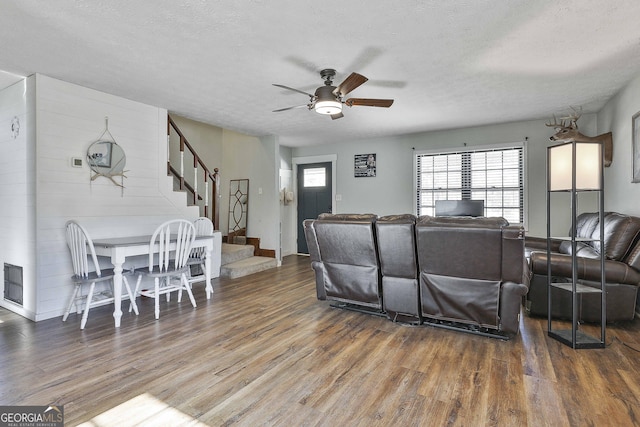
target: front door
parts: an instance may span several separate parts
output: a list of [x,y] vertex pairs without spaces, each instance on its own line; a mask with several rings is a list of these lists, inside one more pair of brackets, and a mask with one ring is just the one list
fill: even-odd
[[313,219],[317,218],[319,214],[327,212],[332,213],[332,162],[305,164],[298,165],[297,176],[298,199],[297,210],[297,222],[298,226],[297,241],[297,249],[298,253],[309,254],[305,236],[303,222],[306,219]]

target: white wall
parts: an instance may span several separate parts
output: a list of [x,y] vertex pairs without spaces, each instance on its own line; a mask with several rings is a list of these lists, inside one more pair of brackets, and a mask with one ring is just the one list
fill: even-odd
[[[11,157],[15,173],[1,176],[0,186],[5,187],[17,179],[28,182],[34,176],[35,197],[19,199],[19,212],[2,223],[10,229],[25,227],[23,218],[34,217],[33,227],[27,227],[35,235],[33,252],[26,251],[16,256],[15,263],[30,266],[25,273],[25,291],[35,298],[34,306],[25,307],[30,311],[24,315],[36,321],[61,316],[71,292],[70,261],[64,235],[64,223],[70,219],[76,219],[87,227],[93,238],[151,233],[163,220],[179,217],[194,219],[198,216],[197,208],[187,208],[185,194],[171,191],[171,181],[166,175],[166,110],[142,104],[40,75],[29,77],[29,82],[34,82],[34,101],[27,117],[35,117],[34,151],[23,160],[21,150],[14,150]],[[85,159],[86,149],[105,131],[105,117],[109,117],[109,131],[127,155],[125,187],[124,191],[102,176],[91,182],[91,173],[85,162],[82,168],[71,167],[70,161],[73,156]],[[25,194],[30,191],[27,183]]]
[[276,258],[280,259],[279,228],[280,217],[279,206],[279,170],[275,167],[280,164],[278,143],[275,137],[254,137],[228,130],[224,130],[221,169],[222,178],[221,185],[222,202],[220,212],[220,222],[223,235],[227,235],[228,227],[228,205],[229,181],[233,179],[249,179],[249,200],[247,233],[249,237],[260,237],[260,246],[264,249],[272,249],[276,251]]
[[[0,91],[0,207],[0,265],[7,263],[23,267],[23,281],[32,285],[24,288],[23,303],[22,307],[0,297],[0,306],[7,308],[29,318],[35,318],[37,302],[35,288],[36,255],[35,228],[35,158],[35,100],[34,96],[35,78],[29,78]],[[19,133],[14,140],[11,127],[14,116],[19,120]],[[4,279],[0,287],[4,291]]]
[[[294,195],[294,201],[286,202],[280,199],[280,256],[282,257],[296,253],[297,249],[295,243],[296,229],[295,225],[296,217],[295,192]],[[294,180],[294,174],[292,168],[292,149],[289,147],[279,146],[279,153],[280,158],[279,167],[279,191],[293,192],[295,188]],[[284,194],[278,196],[283,200]]]
[[638,76],[609,101],[599,113],[597,123],[599,133],[611,131],[613,136],[613,158],[612,165],[605,170],[605,210],[630,214],[636,216],[640,216],[640,183],[632,183],[632,116],[640,110],[640,76]]
[[[459,129],[354,141],[340,141],[331,145],[293,148],[293,157],[299,157],[330,154],[337,154],[337,195],[341,196],[342,201],[334,202],[336,213],[364,213],[368,212],[383,215],[406,213],[415,213],[414,198],[414,150],[453,149],[464,147],[509,143],[527,140],[526,148],[527,197],[526,201],[528,233],[541,236],[546,235],[546,198],[545,179],[546,147],[550,144],[549,137],[554,133],[553,129],[545,126],[545,120],[528,121]],[[376,153],[377,169],[377,177],[365,178],[354,178],[354,154]],[[581,131],[590,136],[595,131],[595,115],[584,114],[579,121]]]

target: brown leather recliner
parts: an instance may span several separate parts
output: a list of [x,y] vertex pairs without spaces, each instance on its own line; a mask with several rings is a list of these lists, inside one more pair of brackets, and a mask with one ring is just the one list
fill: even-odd
[[416,222],[417,250],[420,273],[421,314],[426,322],[431,322],[444,327],[466,324],[480,332],[510,336],[516,335],[519,329],[519,317],[522,300],[528,289],[528,271],[524,254],[524,229],[520,226],[511,226],[502,218],[431,217],[422,215]]
[[382,312],[382,304],[381,280],[375,232],[376,214],[321,214],[317,220],[308,220],[304,222],[305,232],[316,277],[316,289],[319,299],[333,300],[347,305]]
[[[604,215],[604,239],[607,310],[606,316],[608,322],[633,319],[636,308],[637,289],[640,284],[640,218],[607,211]],[[546,239],[528,237],[526,244],[530,259],[531,283],[526,304],[527,312],[532,315],[547,316],[548,310],[547,281],[547,243]],[[583,284],[595,287],[600,287],[600,246],[598,242],[577,242],[578,270],[578,278]],[[571,251],[570,242],[551,239],[551,273],[555,280],[570,281],[572,276]],[[599,296],[591,294],[581,294],[578,311],[580,320],[599,322],[601,309]],[[578,216],[576,224],[576,236],[591,239],[599,237],[599,213],[583,213]],[[552,296],[552,313],[554,317],[571,319],[571,293],[554,288]]]

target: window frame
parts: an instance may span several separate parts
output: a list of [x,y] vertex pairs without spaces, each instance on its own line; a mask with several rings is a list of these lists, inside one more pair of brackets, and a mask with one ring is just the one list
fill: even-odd
[[[528,203],[527,168],[527,146],[526,141],[519,141],[517,142],[469,146],[466,144],[461,147],[442,148],[423,150],[414,150],[413,163],[413,178],[414,182],[413,189],[413,209],[416,216],[420,215],[418,204],[418,194],[419,190],[418,183],[418,160],[421,156],[428,155],[447,155],[459,153],[467,153],[487,151],[496,151],[518,148],[522,149],[522,212],[523,220],[522,224],[525,229],[528,229]],[[516,225],[521,223],[512,223]]]

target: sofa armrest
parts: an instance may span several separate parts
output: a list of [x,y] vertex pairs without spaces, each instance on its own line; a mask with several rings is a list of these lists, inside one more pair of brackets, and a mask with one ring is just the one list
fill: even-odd
[[522,301],[522,297],[528,293],[528,286],[522,283],[504,282],[501,289],[500,319],[501,325],[501,330],[510,336],[514,336],[517,334],[519,327],[519,318]]
[[[607,283],[616,283],[623,284],[640,285],[640,272],[632,268],[628,265],[622,262],[611,260],[605,260],[605,275]],[[583,280],[600,281],[600,259],[577,257],[578,278]],[[552,253],[550,259],[552,276],[572,278],[572,261],[570,255]],[[530,266],[533,274],[547,275],[547,267],[547,252],[532,252]]]
[[[537,251],[547,251],[547,239],[543,237],[531,236],[525,236],[525,245],[526,249],[530,252]],[[557,239],[551,239],[551,252],[560,252],[560,248],[561,240]]]

